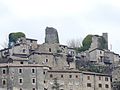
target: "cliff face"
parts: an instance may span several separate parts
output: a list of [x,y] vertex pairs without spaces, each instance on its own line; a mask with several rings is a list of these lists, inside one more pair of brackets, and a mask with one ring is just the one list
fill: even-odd
[[56,29],[52,27],[46,27],[45,32],[45,43],[59,43],[59,40],[58,33]]

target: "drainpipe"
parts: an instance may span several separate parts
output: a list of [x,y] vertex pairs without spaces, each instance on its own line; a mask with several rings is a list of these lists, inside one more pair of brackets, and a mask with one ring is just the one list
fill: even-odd
[[96,86],[95,83],[96,85],[95,75],[94,76],[94,90],[96,90]]
[[38,74],[37,73],[37,66],[36,68],[36,90],[38,90],[38,83],[37,80],[38,82],[37,78]]

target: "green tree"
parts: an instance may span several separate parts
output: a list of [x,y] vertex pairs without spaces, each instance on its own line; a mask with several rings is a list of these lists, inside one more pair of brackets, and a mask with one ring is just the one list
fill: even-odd
[[25,34],[21,32],[18,32],[14,33],[10,33],[9,36],[9,42],[8,47],[12,47],[16,42],[18,39],[18,38],[25,37]]
[[77,48],[77,51],[80,52],[88,50],[90,48],[92,41],[92,39],[93,35],[87,35],[82,42],[82,46],[79,48]]
[[99,46],[97,47],[100,49],[107,49],[107,43],[103,36],[95,35],[87,35],[82,42],[82,47],[75,49],[79,52],[80,52],[88,50],[90,48],[92,41],[92,37],[94,36],[98,37]]

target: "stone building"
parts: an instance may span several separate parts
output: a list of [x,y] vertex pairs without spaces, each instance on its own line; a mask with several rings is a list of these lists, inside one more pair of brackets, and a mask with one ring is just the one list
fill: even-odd
[[96,49],[89,51],[90,56],[89,54],[90,58],[90,61],[94,63],[100,64],[104,64],[104,50],[97,48]]
[[102,36],[97,35],[93,35],[92,40],[91,47],[90,45],[90,50],[96,49],[97,48],[101,48],[101,43],[100,39],[104,38],[103,39],[106,41],[104,42],[105,46],[104,49],[108,50],[108,34],[107,33],[103,33]]
[[89,72],[74,70],[51,70],[50,67],[46,66],[42,66],[38,64],[17,64],[19,65],[13,64],[0,64],[0,76],[1,74],[0,81],[0,87],[1,89],[10,90],[52,90],[52,86],[54,85],[54,78],[57,78],[57,82],[58,82],[60,86],[60,90],[95,90],[111,90],[111,82],[110,78],[112,78],[108,75],[97,73]]
[[116,66],[112,72],[112,82],[113,90],[120,90],[120,66],[117,66],[117,68]]
[[48,69],[50,68],[47,66],[41,66],[37,64],[0,64],[0,88],[7,90],[44,90],[44,79],[45,77],[44,72]]
[[96,48],[97,49],[92,49],[94,50],[89,51],[89,59],[92,63],[93,62],[97,64],[104,65],[112,65],[110,64],[118,65],[120,62],[120,55],[113,52],[109,50],[107,50]]
[[[115,53],[114,52],[109,50],[108,47],[108,34],[107,33],[103,33],[102,36],[97,35],[93,35],[92,38],[92,42],[90,46],[89,50],[87,50],[83,52],[77,54],[78,56],[79,57],[83,59],[83,60],[87,60],[95,64],[104,65],[109,65],[113,64],[116,65],[120,64],[120,55]],[[103,39],[102,43],[104,43],[104,45],[101,44],[101,39],[102,41]]]
[[[76,68],[75,62],[77,59],[77,54],[73,48],[69,48],[69,47],[65,45],[61,45],[59,42],[58,34],[56,29],[49,27],[46,28],[45,43],[41,44],[38,44],[36,39],[24,38],[20,38],[14,46],[10,48],[7,48],[0,50],[0,76],[1,74],[0,81],[0,88],[3,90],[3,89],[8,90],[53,90],[51,89],[54,84],[54,78],[57,78],[58,82],[62,87],[60,87],[60,90],[89,90],[87,89],[94,90],[111,90],[111,83],[110,76],[105,74],[83,71],[78,71]],[[93,55],[94,59],[91,59],[95,61],[95,58],[100,58],[101,59],[99,56],[101,55],[100,51],[102,52],[102,56],[105,53],[100,50],[96,51],[92,50],[94,51],[91,51],[91,55]],[[87,57],[86,59],[88,59],[89,54],[84,54],[88,56]],[[95,54],[93,53],[97,53],[97,55]],[[98,60],[97,63],[100,60],[96,59]]]
[[110,76],[108,75],[100,74],[98,73],[88,72],[73,70],[74,71],[70,70],[48,70],[47,74],[46,83],[47,84],[45,88],[47,89],[45,90],[52,90],[51,88],[54,84],[54,78],[57,78],[57,81],[60,85],[60,90],[111,90],[111,83]]

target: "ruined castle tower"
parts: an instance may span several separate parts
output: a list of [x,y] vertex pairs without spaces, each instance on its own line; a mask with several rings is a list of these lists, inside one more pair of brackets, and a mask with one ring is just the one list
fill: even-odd
[[46,27],[45,32],[45,43],[59,43],[59,40],[58,33],[56,29],[52,27]]
[[108,33],[103,33],[102,35],[106,41],[105,49],[109,50],[108,49]]
[[[92,37],[92,43],[91,44],[90,50],[96,49],[96,48],[99,48],[99,49],[105,49],[108,50],[108,34],[107,33],[102,33],[102,37],[98,35],[93,35],[93,37]],[[105,39],[103,40],[102,37]],[[104,41],[105,40],[105,41]]]

